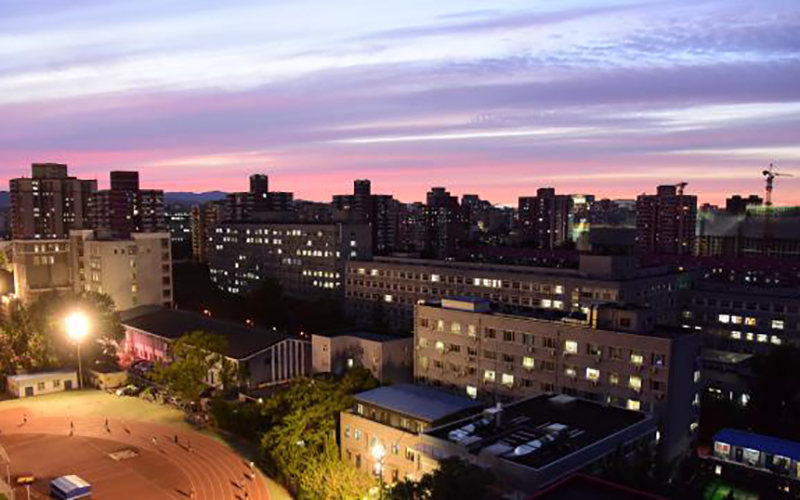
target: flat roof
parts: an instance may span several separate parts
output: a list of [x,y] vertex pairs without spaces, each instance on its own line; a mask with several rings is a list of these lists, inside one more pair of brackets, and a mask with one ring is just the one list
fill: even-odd
[[632,489],[626,486],[582,474],[575,474],[547,488],[533,496],[532,500],[667,500],[663,497]]
[[55,371],[42,372],[34,373],[11,375],[7,376],[7,380],[17,381],[17,382],[41,379],[48,378],[59,375],[77,375],[77,370],[57,370]]
[[729,364],[737,364],[751,359],[755,356],[751,354],[727,351],[711,349],[703,349],[702,356],[703,361],[708,361]]
[[331,338],[336,337],[354,337],[379,342],[388,342],[398,340],[404,340],[413,339],[413,336],[409,335],[404,336],[381,333],[366,329],[352,328],[344,329],[323,332],[314,334],[312,335]]
[[501,425],[497,425],[497,407],[485,410],[481,413],[428,431],[427,435],[464,446],[472,454],[488,453],[502,459],[536,469],[543,468],[556,461],[632,426],[649,420],[655,433],[656,422],[651,417],[643,413],[607,406],[565,395],[540,395],[499,407]]
[[384,409],[400,413],[428,422],[435,422],[454,414],[465,410],[482,408],[483,403],[465,397],[423,386],[408,384],[398,384],[378,388],[357,394],[353,397],[358,401],[378,406]]
[[244,359],[282,341],[292,338],[284,333],[246,326],[230,321],[211,318],[197,313],[158,306],[142,306],[124,311],[120,315],[122,324],[166,339],[175,340],[188,333],[196,331],[202,331],[223,336],[227,339],[228,347],[227,356],[236,359]]
[[790,458],[800,462],[800,442],[796,442],[768,436],[742,431],[737,429],[725,428],[718,432],[714,437],[714,442],[720,442],[739,447],[748,448],[771,454]]

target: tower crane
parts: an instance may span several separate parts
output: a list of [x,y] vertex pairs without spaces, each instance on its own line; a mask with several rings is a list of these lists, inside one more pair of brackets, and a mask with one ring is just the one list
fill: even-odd
[[786,177],[792,177],[792,175],[790,174],[778,172],[774,163],[770,163],[769,168],[762,171],[762,175],[766,178],[766,190],[765,201],[764,224],[764,245],[768,252],[771,250],[772,230],[772,193],[774,189],[774,179],[779,176]]

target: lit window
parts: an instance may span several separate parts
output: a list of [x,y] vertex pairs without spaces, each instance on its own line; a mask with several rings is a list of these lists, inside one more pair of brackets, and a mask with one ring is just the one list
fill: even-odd
[[754,339],[754,334],[751,332],[747,332],[746,335],[746,340],[751,341],[755,340]]
[[384,301],[388,303],[394,302],[393,301],[393,296],[388,294],[384,296]]
[[347,364],[348,368],[353,368],[354,364],[354,362],[353,358],[348,358],[347,360]]
[[641,405],[640,401],[632,399],[627,400],[627,408],[628,410],[639,411],[641,407]]
[[777,345],[781,345],[782,343],[782,341],[780,337],[773,335],[770,340],[772,344]]
[[613,385],[618,385],[619,383],[619,375],[615,373],[611,373],[609,376],[609,383]]
[[563,302],[559,300],[555,300],[554,302],[553,300],[553,308],[558,309],[563,309]]
[[783,330],[784,328],[784,321],[782,320],[772,320],[771,325],[772,329],[779,330]]
[[635,364],[636,365],[642,365],[644,361],[644,356],[640,353],[631,353],[630,359],[631,363]]
[[378,276],[379,274],[379,270],[377,269],[372,269],[370,273],[371,276]]
[[718,317],[719,322],[722,323],[730,323],[730,315],[726,314],[719,314]]
[[542,299],[541,302],[541,306],[544,308],[551,308],[552,306],[552,300],[548,299]]
[[768,335],[764,334],[758,334],[757,337],[757,341],[763,343],[767,342],[768,340]]
[[561,285],[556,285],[554,288],[555,294],[563,294],[564,292],[564,287]]
[[731,339],[738,340],[740,340],[742,336],[741,332],[739,331],[732,331],[730,335]]
[[576,377],[577,375],[576,369],[573,367],[567,367],[564,372],[567,377],[571,377],[572,378]]
[[522,364],[525,369],[533,369],[534,367],[535,362],[534,358],[530,357],[523,357],[523,361]]
[[731,317],[731,322],[735,324],[742,324],[743,320],[743,319],[741,316],[733,315]]
[[514,376],[510,374],[504,374],[506,373],[502,374],[502,384],[508,387],[512,387],[514,383]]
[[354,437],[356,441],[360,440],[361,436],[361,432],[360,430],[356,428],[354,431]]
[[640,377],[636,376],[630,376],[629,381],[629,387],[634,390],[638,392],[639,391],[641,391],[642,385],[642,381]]
[[473,399],[477,399],[478,393],[477,387],[467,385],[466,390],[467,396]]
[[445,325],[444,320],[437,320],[437,331],[444,331],[444,327]]
[[746,317],[745,320],[745,325],[748,326],[756,326],[756,318],[752,317]]
[[487,382],[494,382],[495,380],[495,372],[492,370],[485,370],[484,375],[484,381]]
[[575,341],[565,341],[565,352],[569,353],[574,354],[578,352],[578,343]]
[[701,373],[699,370],[695,370],[693,375],[693,379],[695,383],[697,383],[699,382],[701,377]]
[[586,378],[591,381],[599,381],[600,377],[600,372],[598,369],[592,368],[587,368],[586,371]]
[[440,275],[436,274],[432,274],[431,277],[431,281],[434,282],[439,282],[440,280]]
[[468,325],[468,336],[472,337],[476,337],[477,333],[476,327],[477,326],[469,324],[471,325]]
[[444,351],[444,346],[445,348],[444,342],[440,341],[435,342],[435,346],[436,350],[440,351],[440,352]]
[[457,322],[453,322],[452,324],[451,322],[451,333],[458,334],[462,333],[461,332],[461,324]]

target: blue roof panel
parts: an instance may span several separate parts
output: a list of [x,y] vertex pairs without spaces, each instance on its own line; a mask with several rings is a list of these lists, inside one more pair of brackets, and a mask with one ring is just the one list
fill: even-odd
[[769,436],[760,435],[739,430],[726,428],[718,432],[714,437],[714,441],[729,444],[734,446],[748,448],[771,454],[790,458],[800,462],[800,443],[781,439]]
[[378,388],[355,395],[355,399],[428,422],[435,422],[450,415],[469,409],[476,409],[482,407],[482,403],[468,398],[459,396],[422,386],[417,386],[409,384],[398,384]]

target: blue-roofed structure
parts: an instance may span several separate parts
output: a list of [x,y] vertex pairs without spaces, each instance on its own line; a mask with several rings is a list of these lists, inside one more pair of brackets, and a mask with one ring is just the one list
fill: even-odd
[[482,403],[468,398],[455,395],[427,387],[408,384],[397,384],[399,385],[384,386],[355,395],[356,402],[366,403],[383,409],[401,414],[429,423],[437,422],[451,415],[473,409],[477,411],[482,407]]
[[67,500],[74,500],[91,496],[92,490],[91,484],[76,475],[69,475],[59,477],[51,481],[51,495],[58,499]]
[[800,481],[800,443],[734,429],[727,428],[718,432],[714,437],[714,445],[713,458],[719,461],[762,470],[771,473],[779,474]]

